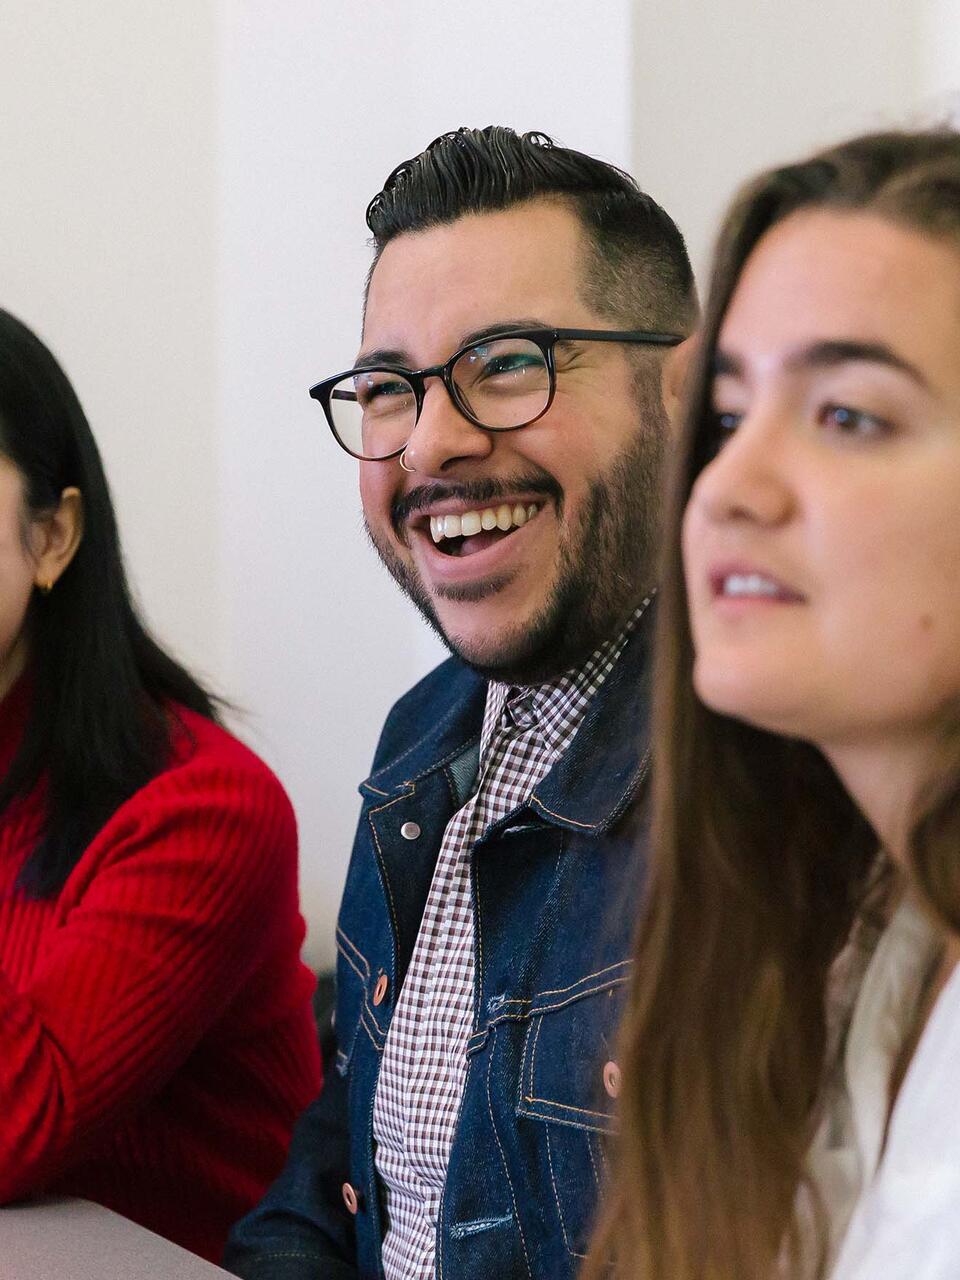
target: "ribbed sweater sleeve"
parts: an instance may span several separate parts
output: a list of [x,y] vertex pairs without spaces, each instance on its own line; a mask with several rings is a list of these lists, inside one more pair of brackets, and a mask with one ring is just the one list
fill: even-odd
[[18,919],[29,925],[29,908],[7,919],[0,994],[0,1201],[37,1191],[63,1167],[86,1153],[107,1126],[128,1118],[170,1078],[224,1011],[296,916],[296,830],[290,803],[271,773],[249,753],[223,735],[227,748],[184,762],[158,776],[120,808],[87,849],[57,903],[58,918],[30,969],[15,982]]

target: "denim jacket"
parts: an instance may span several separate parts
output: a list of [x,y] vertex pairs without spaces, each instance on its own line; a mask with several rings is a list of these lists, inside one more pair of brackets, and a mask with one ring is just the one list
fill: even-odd
[[[437,1227],[436,1277],[460,1280],[572,1280],[585,1252],[600,1186],[606,1177],[606,1139],[612,1128],[615,1040],[642,877],[644,830],[642,797],[648,765],[648,656],[653,610],[648,610],[590,707],[570,747],[521,807],[486,829],[472,854],[475,925],[475,999],[464,1091]],[[373,1107],[379,1069],[395,1003],[411,956],[445,826],[474,789],[486,682],[451,658],[399,700],[387,719],[369,778],[339,917],[335,1064],[320,1096],[299,1121],[285,1169],[259,1206],[233,1229],[224,1264],[245,1280],[380,1280],[385,1213],[374,1162]]]

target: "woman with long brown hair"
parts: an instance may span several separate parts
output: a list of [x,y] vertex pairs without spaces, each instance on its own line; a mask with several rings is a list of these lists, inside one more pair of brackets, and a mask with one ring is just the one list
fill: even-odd
[[688,379],[688,411],[674,476],[661,614],[654,865],[624,1029],[622,1128],[617,1175],[588,1272],[641,1280],[752,1280],[828,1274],[839,1280],[945,1280],[960,1267],[960,794],[960,135],[935,131],[863,137],[759,178],[736,201],[721,235],[704,326]]

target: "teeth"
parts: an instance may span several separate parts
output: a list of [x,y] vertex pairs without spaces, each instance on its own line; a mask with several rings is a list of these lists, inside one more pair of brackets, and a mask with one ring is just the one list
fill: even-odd
[[767,596],[771,597],[779,595],[779,587],[774,582],[757,574],[731,574],[726,577],[723,584],[723,591],[726,596]]
[[496,529],[506,532],[515,527],[519,528],[536,515],[539,509],[535,502],[525,506],[519,503],[513,506],[503,503],[500,507],[467,512],[460,515],[431,516],[429,524],[431,537],[435,544],[445,539],[472,536],[480,532]]

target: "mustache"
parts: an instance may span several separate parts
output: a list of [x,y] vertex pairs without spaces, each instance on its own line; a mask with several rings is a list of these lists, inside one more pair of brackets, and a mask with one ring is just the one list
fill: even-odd
[[553,499],[559,512],[562,506],[562,489],[556,480],[546,472],[539,471],[504,479],[487,478],[453,483],[434,483],[418,486],[395,500],[391,507],[391,522],[397,537],[403,539],[405,525],[411,516],[438,502],[450,500],[463,502],[478,507],[485,507],[508,501],[518,493],[542,495]]

